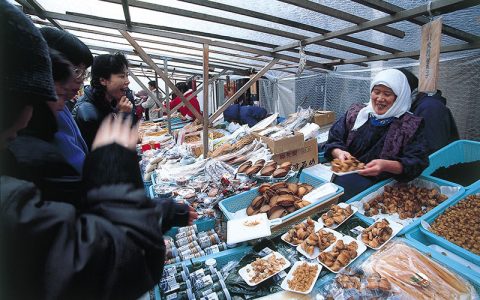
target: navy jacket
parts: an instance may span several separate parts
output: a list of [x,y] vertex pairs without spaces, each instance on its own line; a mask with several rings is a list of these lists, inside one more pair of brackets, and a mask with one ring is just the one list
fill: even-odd
[[267,112],[264,108],[256,106],[243,106],[239,104],[233,104],[227,108],[224,112],[224,119],[229,122],[235,121],[240,123],[241,125],[246,124],[250,127],[252,127],[267,116]]
[[438,91],[438,93],[432,96],[425,94],[412,103],[411,111],[416,115],[424,118],[425,122],[425,137],[428,143],[429,151],[430,154],[454,141],[459,139],[459,135],[457,127],[451,111],[446,105],[446,99],[441,96],[441,91]]

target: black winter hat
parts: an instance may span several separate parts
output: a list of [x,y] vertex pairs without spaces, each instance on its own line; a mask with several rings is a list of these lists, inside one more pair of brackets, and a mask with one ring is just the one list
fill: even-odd
[[44,38],[47,42],[50,48],[52,48],[62,53],[72,64],[77,65],[84,64],[86,68],[91,67],[93,60],[93,56],[91,52],[87,46],[79,39],[73,35],[68,32],[56,28],[50,27],[41,27],[40,31]]
[[398,70],[402,72],[406,77],[412,92],[416,89],[418,88],[418,79],[412,72],[405,68],[399,68]]
[[47,44],[38,30],[27,16],[17,8],[3,0],[0,0],[0,39],[1,43],[0,50],[0,103],[2,110],[9,106],[4,102],[22,101],[25,105],[42,101],[56,101],[56,96],[51,68],[51,62]]

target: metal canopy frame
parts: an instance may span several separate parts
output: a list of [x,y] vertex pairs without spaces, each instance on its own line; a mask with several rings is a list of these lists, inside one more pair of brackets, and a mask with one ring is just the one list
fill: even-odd
[[[191,75],[202,75],[204,87],[206,78],[208,83],[215,81],[227,70],[236,74],[249,75],[256,72],[253,68],[263,67],[252,61],[267,63],[264,67],[258,72],[224,104],[210,116],[204,102],[204,116],[196,112],[187,99],[181,95],[182,103],[170,111],[175,111],[180,105],[187,105],[200,122],[204,122],[204,138],[208,136],[208,125],[212,122],[234,101],[270,69],[294,73],[286,69],[294,69],[299,62],[298,56],[292,56],[288,53],[298,54],[298,47],[314,44],[340,51],[338,57],[316,51],[304,51],[311,59],[307,60],[307,68],[316,71],[333,70],[335,66],[349,64],[368,66],[367,62],[404,58],[418,58],[419,50],[403,51],[384,45],[380,45],[349,35],[370,30],[375,30],[400,39],[404,37],[405,32],[388,25],[402,21],[407,21],[420,26],[430,21],[428,14],[442,14],[452,12],[480,4],[480,0],[439,0],[409,9],[403,8],[381,0],[350,0],[354,2],[387,14],[387,16],[370,20],[314,2],[306,0],[277,0],[280,2],[307,10],[314,14],[326,15],[355,25],[332,31],[285,18],[235,6],[206,0],[177,0],[183,2],[270,22],[313,33],[313,37],[229,18],[135,0],[99,0],[122,5],[124,20],[112,19],[72,12],[62,14],[45,10],[36,0],[16,0],[28,14],[35,15],[61,29],[96,34],[107,37],[125,38],[135,51],[122,51],[129,55],[139,56],[142,61],[132,60],[132,75],[145,76],[138,68],[145,62],[147,71],[160,76],[174,93],[180,94],[177,88],[170,80],[168,73],[176,69],[175,79],[179,78],[178,74]],[[179,28],[136,22],[131,19],[131,7],[143,9],[195,19],[216,24],[220,24],[263,33],[272,36],[286,38],[295,41],[282,45],[277,45],[267,42]],[[480,37],[444,24],[442,34],[464,41],[463,43],[441,47],[441,53],[480,48]],[[180,49],[199,51],[202,55],[185,52],[181,50],[167,50],[149,46],[141,47],[138,42],[162,44]],[[59,24],[65,22],[117,30],[120,34],[85,28],[79,25]],[[195,59],[156,54],[151,51],[165,51],[189,56]],[[92,50],[112,52],[114,48],[89,45]],[[181,42],[162,41],[146,38],[138,34],[173,40]],[[353,53],[355,58],[342,58],[342,52]],[[348,42],[348,46],[334,41],[327,41],[335,38]],[[233,59],[231,60],[214,57],[215,53]],[[204,101],[208,101],[208,89],[204,88]],[[198,43],[201,47],[183,44],[179,42]],[[46,21],[35,20],[37,24],[45,25]],[[175,69],[174,63],[186,64]],[[163,61],[163,67],[158,67],[158,60]],[[109,41],[113,44],[127,45],[119,42]],[[204,154],[208,153],[208,148],[204,148]],[[95,38],[81,37],[86,39],[95,40]],[[215,69],[222,70],[219,74]],[[203,90],[198,89],[196,94]]]

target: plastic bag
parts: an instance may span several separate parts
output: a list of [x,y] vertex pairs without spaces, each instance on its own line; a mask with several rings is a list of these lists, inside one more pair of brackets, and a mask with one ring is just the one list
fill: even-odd
[[392,287],[392,291],[403,299],[478,299],[478,295],[472,285],[463,279],[411,247],[401,242],[396,241],[387,245],[380,251],[373,254],[362,266],[366,274],[378,274],[388,280]]

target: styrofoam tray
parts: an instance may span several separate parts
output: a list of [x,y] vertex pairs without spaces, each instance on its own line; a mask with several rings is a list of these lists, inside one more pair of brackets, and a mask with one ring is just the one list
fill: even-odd
[[[339,270],[338,271],[334,271],[320,261],[319,257],[317,257],[317,261],[327,268],[330,271],[337,274],[338,273],[347,267],[355,260],[364,252],[368,249],[367,248],[366,245],[362,242],[357,240],[350,236],[344,236],[340,239],[343,240],[345,244],[349,244],[350,242],[354,241],[358,244],[357,255],[356,257],[352,259],[349,263]],[[329,247],[323,251],[321,252],[328,252],[332,250],[336,243],[336,242]]]
[[[341,225],[355,214],[358,210],[358,208],[357,208],[352,205],[345,203],[338,203],[337,205],[342,208],[344,208],[344,209],[350,205],[353,212],[351,215],[346,218],[345,219],[344,221],[339,224],[335,224],[331,226],[326,226],[323,221],[321,216],[318,220],[318,223],[322,224],[322,226],[328,228],[335,229]],[[323,217],[323,214],[322,215]]]
[[[281,285],[281,288],[285,290],[297,293],[304,294],[309,294],[313,289],[320,273],[322,269],[322,265],[316,263],[312,263],[301,261],[297,261],[290,270],[289,272],[283,281]],[[308,290],[304,292],[295,290],[289,288],[288,284],[288,280],[292,280],[293,278],[293,274],[298,267],[304,263],[305,263],[309,265],[310,266],[318,266],[318,269],[314,278],[311,285]]]
[[344,172],[336,172],[332,171],[330,162],[325,164],[321,164],[321,166],[334,174],[338,176],[342,176],[350,174],[359,173],[360,169],[352,171]]
[[[284,259],[286,263],[285,264],[278,272],[271,275],[267,277],[261,281],[257,283],[253,283],[251,280],[253,276],[253,268],[252,268],[251,264],[249,264],[242,268],[238,271],[239,274],[246,283],[250,286],[255,286],[277,274],[291,266],[291,263],[284,256],[277,252],[274,252],[262,258],[263,259],[267,259],[271,256],[273,255],[277,258],[282,258]],[[252,272],[247,272],[248,269],[252,271]]]
[[[231,220],[227,222],[227,243],[237,243],[254,239],[269,236],[271,235],[270,225],[271,221],[268,218],[266,213],[259,214],[240,219]],[[259,222],[257,225],[249,226],[247,224],[253,222]]]
[[[364,244],[368,247],[375,250],[379,250],[380,249],[385,245],[402,230],[404,226],[396,222],[392,221],[387,218],[386,219],[389,223],[389,225],[392,229],[392,234],[389,239],[379,246],[377,247],[372,247],[365,243]],[[361,237],[363,233],[359,233],[361,234],[357,236],[357,240],[361,242],[363,242]],[[374,224],[373,224],[367,228],[367,229],[382,221],[384,219],[376,221]]]
[[[286,235],[287,237],[288,231],[282,235],[281,238],[284,242],[292,246],[296,247],[298,245],[289,242],[285,240]],[[316,232],[322,228],[324,227],[319,223],[315,221],[313,221],[314,223],[314,232]],[[306,220],[301,223],[305,223],[307,222]],[[291,229],[295,226],[293,226],[289,229]]]
[[[306,257],[310,259],[314,259],[318,257],[321,252],[320,248],[316,246],[315,245],[314,252],[310,256],[301,246],[301,244],[299,244],[296,248],[297,251]],[[335,242],[343,237],[343,234],[340,233],[331,229],[324,227],[315,232],[317,232],[321,230],[326,230],[324,231],[330,232],[334,235],[336,239],[333,243],[335,243]]]
[[333,183],[329,182],[327,182],[323,184],[316,188],[315,188],[307,194],[303,196],[302,200],[305,200],[311,203],[314,203],[320,199],[324,197],[330,196],[335,194],[338,190],[338,186]]

